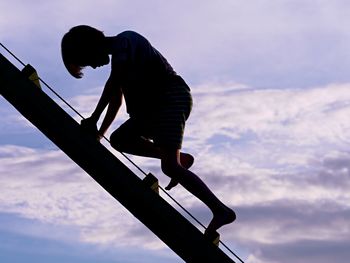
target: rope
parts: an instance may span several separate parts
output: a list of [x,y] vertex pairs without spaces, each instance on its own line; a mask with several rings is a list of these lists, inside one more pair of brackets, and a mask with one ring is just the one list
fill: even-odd
[[17,57],[8,49],[1,43],[0,44],[13,58],[14,58],[20,63],[24,66],[27,66]]
[[[194,216],[184,207],[173,197],[162,187],[159,184],[159,187],[165,195],[166,195],[176,204],[189,216],[198,224],[205,229],[207,228]],[[77,114],[80,118],[85,119],[76,109],[72,106],[49,85],[43,80],[39,77],[37,78],[57,97],[73,111],[73,112]],[[144,175],[147,176],[147,173],[143,170],[133,161],[125,154],[122,152],[118,151],[119,153]],[[5,46],[0,42],[1,47],[5,49],[10,55],[18,61],[21,65],[25,67],[26,65]],[[226,249],[242,263],[244,263],[244,261],[229,248],[223,241],[219,240],[219,243],[223,245]],[[104,136],[102,137],[110,144],[110,140]]]

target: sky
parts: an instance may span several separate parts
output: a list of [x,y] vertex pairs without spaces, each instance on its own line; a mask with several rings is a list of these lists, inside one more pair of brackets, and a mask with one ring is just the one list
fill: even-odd
[[[237,212],[237,221],[220,229],[221,239],[247,263],[347,263],[350,256],[350,100],[350,34],[348,27],[350,20],[350,2],[343,0],[247,0],[109,1],[42,1],[0,1],[0,41],[25,62],[35,67],[42,78],[86,117],[93,111],[111,69],[107,66],[98,70],[86,69],[84,79],[76,80],[66,72],[60,56],[60,42],[63,34],[75,25],[86,24],[99,28],[111,37],[125,30],[134,30],[145,36],[166,58],[191,87],[194,106],[186,127],[183,150],[196,156],[192,171],[202,178],[217,196]],[[107,193],[0,96],[0,263],[63,262],[111,263],[162,262],[178,263],[183,261]],[[205,225],[210,221],[210,211],[179,185],[170,193]],[[133,160],[145,170],[155,173],[163,187],[168,181],[159,168],[159,161],[131,156]],[[108,135],[128,117],[123,107]],[[56,99],[78,122],[80,117]],[[0,52],[21,69],[22,65],[10,58],[2,48]],[[116,156],[129,165],[119,154],[111,149]]]

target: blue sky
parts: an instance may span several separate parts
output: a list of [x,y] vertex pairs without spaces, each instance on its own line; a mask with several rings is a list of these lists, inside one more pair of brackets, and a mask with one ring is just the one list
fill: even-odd
[[[222,240],[247,262],[252,263],[343,263],[348,262],[350,239],[350,185],[349,181],[350,157],[350,74],[350,34],[348,28],[350,17],[350,2],[343,0],[326,1],[272,0],[168,1],[37,1],[33,2],[14,0],[0,2],[0,41],[25,62],[34,66],[42,78],[52,86],[85,116],[89,116],[95,106],[109,72],[109,66],[96,70],[86,69],[84,78],[76,81],[67,73],[60,58],[60,41],[63,34],[75,25],[86,24],[100,28],[107,35],[115,35],[124,30],[135,30],[147,37],[154,46],[163,53],[178,73],[183,76],[192,88],[194,107],[186,128],[184,150],[193,153],[196,159],[193,169],[221,199],[237,211],[238,221],[221,229]],[[0,262],[104,262],[183,262],[47,139],[0,96]],[[180,187],[172,190],[172,195],[205,224],[211,219],[206,207]],[[162,185],[168,182],[159,169],[159,161],[142,158],[132,158],[143,168],[156,174]],[[128,117],[122,111],[109,133]]]

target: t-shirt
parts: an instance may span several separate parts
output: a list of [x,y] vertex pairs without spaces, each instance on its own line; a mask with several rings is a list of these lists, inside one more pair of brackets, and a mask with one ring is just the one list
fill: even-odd
[[146,38],[136,32],[130,31],[125,31],[113,37],[112,52],[112,77],[121,84],[124,97],[126,102],[127,112],[132,116],[142,117],[153,113],[161,107],[168,87],[172,85],[184,84],[188,90],[189,89],[180,76],[178,76],[172,67],[159,51],[154,48]]

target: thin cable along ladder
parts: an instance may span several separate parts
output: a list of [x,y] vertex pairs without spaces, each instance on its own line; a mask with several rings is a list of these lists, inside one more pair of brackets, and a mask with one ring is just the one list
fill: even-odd
[[25,117],[77,164],[139,220],[165,243],[171,249],[187,263],[234,263],[234,261],[219,248],[210,241],[192,224],[158,194],[147,184],[136,175],[106,148],[92,137],[81,132],[80,125],[32,81],[0,53],[0,94],[10,103]]

